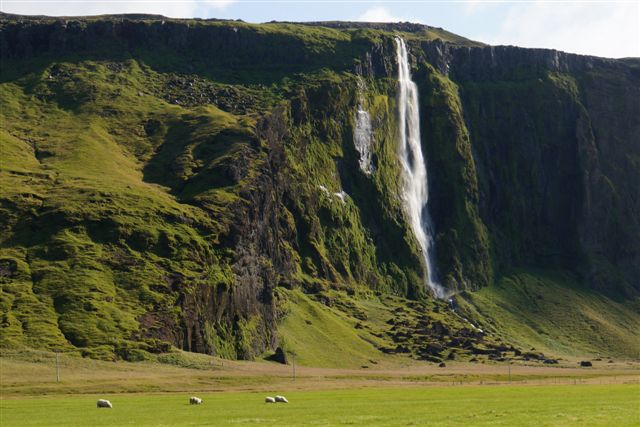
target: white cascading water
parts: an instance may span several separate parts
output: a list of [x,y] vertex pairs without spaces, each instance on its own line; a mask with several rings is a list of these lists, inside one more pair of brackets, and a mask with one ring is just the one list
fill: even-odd
[[399,132],[399,155],[402,166],[402,200],[412,228],[421,250],[426,265],[425,282],[438,298],[445,298],[448,294],[447,290],[438,283],[433,264],[433,242],[431,222],[427,209],[428,195],[428,185],[426,163],[422,154],[421,145],[420,127],[417,85],[411,80],[411,76],[406,45],[402,38],[397,37],[395,41],[398,66],[398,84],[397,93]]
[[366,175],[370,175],[373,169],[371,158],[372,128],[369,113],[364,108],[364,98],[363,94],[364,90],[364,83],[360,78],[358,81],[358,91],[359,101],[355,119],[354,140],[354,145],[360,156],[359,159],[359,164],[360,168]]

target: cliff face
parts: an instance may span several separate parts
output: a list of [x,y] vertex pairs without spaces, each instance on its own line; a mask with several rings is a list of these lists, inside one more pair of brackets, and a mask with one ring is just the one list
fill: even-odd
[[[468,291],[492,284],[505,272],[515,269],[563,269],[577,274],[583,284],[607,293],[634,295],[640,290],[639,159],[639,66],[633,61],[615,61],[542,50],[483,47],[440,30],[421,26],[379,27],[344,25],[247,24],[233,21],[179,21],[150,17],[24,20],[3,16],[0,32],[3,127],[2,131],[0,276],[2,281],[3,344],[79,348],[88,356],[136,358],[145,351],[164,352],[168,343],[183,349],[248,359],[278,345],[277,325],[285,303],[277,288],[300,288],[313,294],[336,288],[354,295],[391,294],[417,299],[428,297],[422,281],[422,259],[401,207],[396,142],[396,66],[392,31],[406,31],[421,102],[423,147],[428,163],[438,269],[445,286]],[[362,172],[354,142],[356,110],[364,107],[371,117],[372,174]]]
[[556,266],[573,270],[581,276],[585,283],[599,290],[635,294],[640,282],[638,210],[640,171],[637,167],[637,156],[640,151],[639,101],[640,63],[636,60],[622,61],[574,55],[548,50],[535,50],[510,47],[457,48],[438,43],[424,45],[428,60],[458,84],[466,124],[470,133],[480,187],[480,210],[483,222],[489,227],[499,269],[521,265]]

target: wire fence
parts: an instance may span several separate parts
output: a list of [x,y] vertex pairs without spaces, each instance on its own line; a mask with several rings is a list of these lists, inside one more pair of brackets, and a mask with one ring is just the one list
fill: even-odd
[[[536,374],[531,371],[534,366],[506,365],[503,373],[496,372],[496,368],[503,368],[499,365],[490,365],[486,373],[478,372],[476,366],[466,372],[458,367],[452,372],[445,372],[434,374],[412,375],[401,374],[398,370],[393,373],[346,370],[344,375],[332,369],[330,374],[324,375],[320,372],[310,373],[307,369],[318,369],[298,366],[291,364],[288,372],[280,371],[272,373],[272,379],[284,380],[288,377],[293,381],[354,381],[363,382],[373,385],[393,382],[429,386],[485,386],[526,385],[578,385],[599,384],[603,385],[626,384],[640,384],[640,365],[633,365],[622,368],[611,368],[612,372],[607,372],[603,367],[581,368],[566,366],[553,367],[558,370],[559,375],[551,375],[547,373]],[[60,351],[56,352],[28,349],[24,350],[0,349],[0,354],[4,360],[20,361],[51,367],[49,380],[45,377],[40,379],[44,382],[63,382],[71,373],[76,381],[81,377],[91,380],[95,375],[103,379],[105,374],[97,375],[95,373],[106,370],[112,363],[80,357],[78,351]],[[216,375],[223,375],[227,372],[233,373],[234,369],[229,363],[226,370],[224,360],[212,359],[202,355],[196,355],[194,363],[164,363],[183,368],[192,368],[200,373],[207,370],[216,371]],[[3,372],[3,378],[11,378],[11,372]],[[261,371],[256,376],[265,374]],[[136,362],[121,362],[134,364]],[[250,377],[251,373],[244,373]]]

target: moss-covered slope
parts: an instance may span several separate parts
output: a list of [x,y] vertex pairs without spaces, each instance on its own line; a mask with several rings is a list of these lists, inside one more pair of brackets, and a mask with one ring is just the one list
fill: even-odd
[[[414,77],[420,89],[424,151],[428,160],[438,268],[444,284],[455,290],[473,290],[503,282],[501,277],[515,267],[564,269],[575,275],[579,286],[633,299],[639,289],[638,148],[637,64],[563,55],[549,63],[552,52],[505,48],[486,59],[488,48],[431,27],[322,23],[307,25],[276,23],[256,25],[233,21],[189,21],[144,17],[100,17],[88,19],[25,19],[3,15],[0,20],[1,71],[0,258],[2,345],[78,349],[92,357],[135,359],[174,347],[232,358],[252,358],[288,341],[304,347],[314,332],[293,324],[314,303],[299,291],[316,295],[338,291],[370,300],[391,295],[418,300],[429,298],[422,282],[422,256],[402,213],[396,145],[394,34],[402,34],[410,44]],[[353,137],[357,109],[365,108],[371,118],[372,174],[361,171]],[[368,343],[355,350],[362,361],[385,346]],[[415,352],[424,347],[413,341],[403,344]]]

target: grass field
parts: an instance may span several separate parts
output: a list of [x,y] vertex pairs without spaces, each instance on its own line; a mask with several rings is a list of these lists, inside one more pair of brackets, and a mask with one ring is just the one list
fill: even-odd
[[[570,425],[582,426],[587,425],[631,426],[640,424],[640,386],[636,384],[612,385],[578,385],[493,387],[489,386],[410,388],[377,388],[318,391],[300,391],[286,394],[291,403],[271,405],[263,403],[265,392],[233,392],[201,395],[205,403],[201,406],[188,406],[188,394],[139,395],[107,395],[114,405],[113,409],[96,409],[95,404],[97,396],[79,396],[56,398],[38,398],[18,400],[3,400],[0,404],[2,411],[2,426],[166,426],[245,425],[505,425],[513,426]],[[273,394],[283,392],[275,389]]]
[[[565,360],[559,365],[450,362],[444,369],[432,364],[402,359],[381,359],[379,364],[366,368],[345,369],[296,366],[296,377],[292,379],[292,366],[260,361],[229,361],[201,354],[177,353],[158,361],[132,362],[107,362],[67,355],[59,355],[60,381],[56,381],[55,354],[30,350],[18,352],[4,351],[0,361],[0,426],[56,426],[303,425],[562,425],[589,425],[612,426],[640,425],[640,378],[637,361],[627,360],[593,360],[593,368],[578,368],[574,360]],[[264,396],[282,394],[289,398],[290,404],[265,405]],[[114,409],[96,409],[97,398],[107,398],[114,404]],[[187,405],[191,394],[204,398],[203,406]]]

